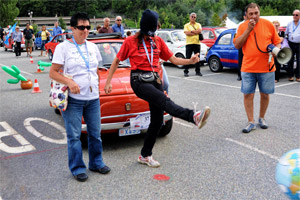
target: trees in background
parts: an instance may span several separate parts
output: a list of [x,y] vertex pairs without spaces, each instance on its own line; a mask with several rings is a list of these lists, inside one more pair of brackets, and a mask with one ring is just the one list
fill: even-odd
[[4,26],[13,23],[13,19],[18,16],[21,17],[28,17],[28,10],[33,11],[33,16],[43,16],[47,17],[60,16],[70,16],[79,11],[86,12],[89,14],[90,18],[97,17],[114,17],[120,14],[131,27],[133,25],[138,27],[142,12],[147,8],[157,11],[161,17],[159,19],[162,24],[162,28],[182,28],[184,24],[189,21],[189,14],[194,11],[197,15],[197,21],[201,23],[204,26],[212,25],[217,26],[223,23],[225,16],[227,16],[237,22],[242,20],[244,9],[247,4],[254,1],[260,6],[261,11],[261,15],[291,15],[293,9],[299,8],[300,6],[299,0],[58,0],[4,0],[0,0],[0,23]]

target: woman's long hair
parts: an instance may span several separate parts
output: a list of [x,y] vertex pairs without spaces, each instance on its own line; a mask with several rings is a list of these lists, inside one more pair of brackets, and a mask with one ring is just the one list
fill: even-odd
[[[137,42],[138,48],[138,50],[141,44],[142,46],[143,40],[146,36],[147,41],[150,37],[151,36],[146,35],[143,33],[139,31],[140,32],[138,32],[135,34],[135,38],[137,38]],[[156,37],[154,35],[153,40],[154,41],[156,41]]]

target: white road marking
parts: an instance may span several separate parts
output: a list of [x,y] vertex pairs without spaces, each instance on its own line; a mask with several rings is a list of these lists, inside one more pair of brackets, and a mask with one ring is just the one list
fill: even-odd
[[291,83],[283,84],[275,86],[275,88],[282,87],[290,85],[297,84],[297,82],[293,82]]
[[193,126],[191,125],[186,124],[175,120],[175,117],[173,122],[180,125],[184,126],[188,128],[193,128]]
[[[32,117],[33,118],[28,118],[24,120],[24,125],[27,130],[35,136],[45,141],[58,144],[66,144],[67,142],[66,133],[65,128],[54,122],[44,119],[40,118],[36,118]],[[34,128],[31,125],[31,121],[40,121],[48,124],[56,129],[58,129],[63,136],[63,139],[53,139],[43,135],[43,134],[39,132]]]
[[[0,132],[0,150],[5,152],[8,153],[22,153],[35,150],[35,147],[28,142],[25,138],[14,130],[7,122],[3,121],[4,122],[0,122],[0,125],[6,130]],[[21,145],[22,146],[17,146],[11,147],[5,144],[1,139],[2,138],[6,136],[11,136],[15,138]]]
[[250,145],[246,144],[242,142],[237,141],[229,138],[225,138],[225,140],[229,141],[236,144],[251,150],[266,156],[272,159],[279,161],[279,158],[269,153],[258,149],[259,148],[253,147]]
[[[168,76],[168,77],[172,78],[188,80],[188,81],[192,81],[196,82],[209,84],[212,85],[216,85],[226,87],[239,89],[242,87],[238,86],[235,86],[223,84],[216,83],[212,82],[197,80],[191,79],[193,77],[185,78],[174,76]],[[298,98],[299,100],[300,96],[291,95],[279,93],[274,93],[274,95],[284,96],[294,98]],[[290,83],[288,84],[283,84],[282,86],[288,86],[286,85],[297,84],[295,83]],[[256,89],[256,92],[259,92],[259,89]],[[276,87],[280,87],[281,85],[279,85]]]

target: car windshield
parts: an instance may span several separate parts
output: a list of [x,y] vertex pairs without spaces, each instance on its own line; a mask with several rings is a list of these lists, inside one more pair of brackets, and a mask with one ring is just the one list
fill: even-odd
[[215,29],[215,33],[217,37],[224,31],[227,30],[222,28],[220,29]]
[[[109,68],[120,49],[122,45],[122,43],[120,42],[104,42],[102,43],[96,43],[96,44],[98,47],[99,48],[102,59],[102,60],[99,64],[100,68],[101,67]],[[119,67],[128,67],[130,66],[129,59],[120,62]]]
[[184,32],[180,31],[175,31],[171,33],[171,36],[173,40],[177,42],[180,41],[185,41],[186,40],[186,36],[185,36]]

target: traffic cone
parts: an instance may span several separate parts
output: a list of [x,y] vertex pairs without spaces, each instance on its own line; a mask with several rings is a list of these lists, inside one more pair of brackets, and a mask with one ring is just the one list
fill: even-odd
[[33,60],[32,56],[30,56],[30,63],[33,64],[34,63]]
[[35,79],[34,86],[32,93],[41,93],[42,92],[39,87],[39,85],[37,81],[37,79]]
[[42,72],[39,66],[38,65],[37,70],[35,73],[42,73]]

